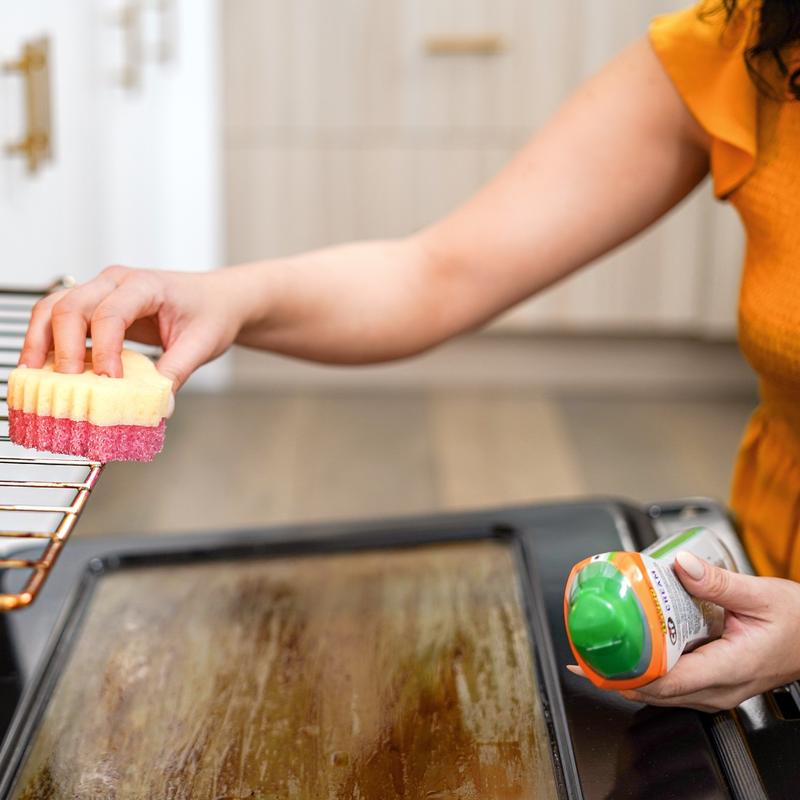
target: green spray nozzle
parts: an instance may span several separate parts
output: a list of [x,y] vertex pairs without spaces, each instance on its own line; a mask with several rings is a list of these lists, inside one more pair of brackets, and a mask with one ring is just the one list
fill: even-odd
[[571,640],[581,657],[597,672],[605,678],[621,677],[635,672],[642,662],[647,640],[643,612],[634,591],[620,571],[609,560],[588,563],[575,577],[569,601],[567,624]]

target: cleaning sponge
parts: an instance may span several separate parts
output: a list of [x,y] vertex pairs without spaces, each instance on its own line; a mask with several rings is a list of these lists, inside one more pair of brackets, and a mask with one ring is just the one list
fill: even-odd
[[91,351],[87,351],[83,374],[55,373],[52,354],[41,369],[18,367],[11,372],[8,383],[9,433],[12,441],[23,446],[57,453],[80,455],[101,462],[116,460],[150,461],[163,447],[166,417],[169,412],[172,382],[158,373],[150,359],[134,351],[122,350],[123,378],[95,375],[91,365]]

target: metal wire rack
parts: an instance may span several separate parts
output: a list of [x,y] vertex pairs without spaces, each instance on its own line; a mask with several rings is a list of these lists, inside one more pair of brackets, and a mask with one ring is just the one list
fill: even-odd
[[103,469],[103,464],[78,457],[41,454],[12,444],[8,435],[7,385],[10,372],[16,364],[33,305],[46,294],[71,285],[70,279],[65,278],[44,289],[0,289],[0,563],[4,591],[0,593],[0,612],[26,607],[35,599],[71,533]]

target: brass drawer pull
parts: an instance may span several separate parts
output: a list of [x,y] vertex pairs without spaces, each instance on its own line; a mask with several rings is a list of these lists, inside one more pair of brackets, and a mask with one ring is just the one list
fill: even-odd
[[155,9],[159,17],[159,35],[155,50],[156,59],[159,63],[164,64],[174,60],[176,56],[178,35],[177,30],[177,0],[153,0]]
[[129,0],[120,9],[115,19],[121,30],[122,38],[123,64],[119,74],[119,83],[126,90],[137,90],[141,85],[143,53],[142,28],[142,6],[139,0]]
[[507,49],[507,43],[500,34],[487,34],[485,35],[433,35],[426,40],[425,47],[428,54],[433,56],[454,55],[475,55],[486,56],[499,54]]
[[21,139],[6,145],[6,152],[11,155],[19,155],[25,158],[29,173],[35,173],[44,161],[51,159],[51,128],[49,39],[45,37],[25,43],[20,58],[16,61],[3,63],[3,71],[8,74],[19,74],[25,82],[25,105],[26,131]]

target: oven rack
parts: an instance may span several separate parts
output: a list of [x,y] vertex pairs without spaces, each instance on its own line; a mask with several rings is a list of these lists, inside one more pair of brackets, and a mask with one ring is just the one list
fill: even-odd
[[70,535],[103,469],[102,463],[74,456],[54,456],[23,448],[11,442],[8,433],[7,387],[9,374],[16,364],[33,307],[38,300],[50,293],[74,285],[74,280],[64,277],[45,288],[0,288],[0,569],[3,573],[5,591],[0,593],[0,612],[26,607],[35,599]]

